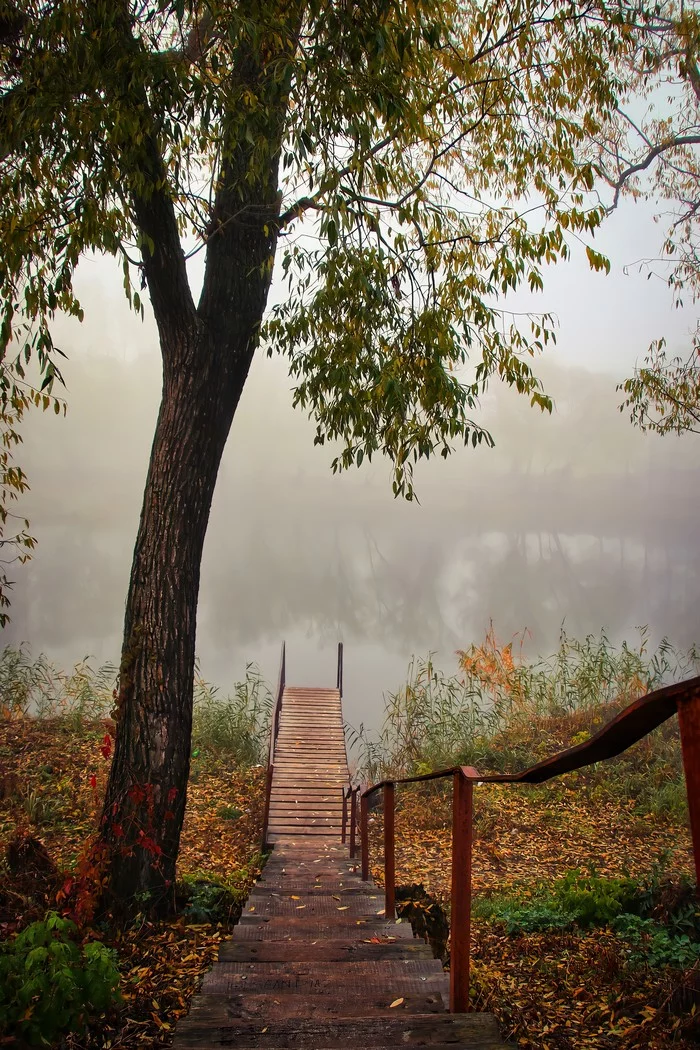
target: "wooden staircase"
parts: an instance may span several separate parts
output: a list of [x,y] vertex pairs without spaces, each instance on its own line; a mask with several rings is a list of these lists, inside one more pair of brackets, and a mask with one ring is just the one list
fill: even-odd
[[201,993],[193,1000],[189,1016],[179,1022],[172,1050],[212,1050],[225,1047],[241,1050],[339,1050],[388,1050],[395,1047],[430,1046],[438,1050],[505,1050],[492,1014],[449,1014],[449,979],[427,945],[413,937],[410,924],[385,920],[383,892],[370,882],[363,882],[341,839],[342,791],[349,781],[343,729],[340,690],[285,687],[283,662],[275,716],[266,838],[274,847],[261,878],[251,893],[232,940],[221,947],[218,961],[205,977]]

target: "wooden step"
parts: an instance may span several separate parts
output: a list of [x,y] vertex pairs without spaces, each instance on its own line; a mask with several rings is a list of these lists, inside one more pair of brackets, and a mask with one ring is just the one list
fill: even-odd
[[[234,963],[222,963],[216,966],[206,975],[202,987],[202,995],[234,996],[239,994],[260,995],[328,996],[332,1003],[333,995],[340,987],[346,995],[363,994],[366,989],[381,983],[381,973],[391,978],[391,984],[384,986],[392,991],[379,993],[378,1004],[381,1010],[387,994],[395,996],[386,1002],[386,1008],[396,997],[435,995],[437,999],[449,993],[449,982],[441,967],[438,975],[426,960],[411,960],[403,967],[407,972],[386,972],[401,965],[390,959],[371,963],[338,963],[305,965],[300,963],[246,965]],[[339,1013],[332,1004],[329,1013]]]
[[355,916],[349,916],[343,922],[339,919],[322,921],[312,916],[302,919],[287,919],[278,923],[270,919],[260,918],[254,915],[241,917],[236,929],[236,939],[241,941],[260,940],[298,940],[317,941],[323,939],[336,939],[353,934],[370,940],[374,937],[413,941],[413,935],[410,924],[399,924],[382,922],[379,918],[373,921],[358,921]]
[[307,1020],[273,1022],[262,1027],[258,1024],[224,1025],[217,1029],[209,1024],[200,1010],[179,1023],[174,1045],[175,1050],[203,1050],[231,1045],[245,1050],[297,1050],[304,1048],[343,1050],[378,1050],[383,1047],[433,1046],[436,1050],[447,1045],[453,1050],[468,1047],[472,1050],[497,1050],[502,1047],[494,1018],[491,1014],[423,1015],[343,1019],[325,1021]]
[[[214,993],[200,994],[194,1002],[190,1015],[194,1021],[201,1012],[206,1016],[208,1024],[222,1025],[236,1018],[242,1022],[257,1020],[261,1025],[293,1018],[312,1018],[355,1017],[364,1013],[392,1016],[396,1008],[390,1008],[392,991],[378,992],[364,986],[351,989],[335,984],[336,994],[328,994],[331,986],[316,994],[309,992],[301,993],[281,979],[267,993],[242,991],[237,994]],[[445,1014],[446,1006],[439,989],[434,986],[435,978],[427,978],[425,983],[405,977],[395,988],[397,998],[403,997],[404,1001],[400,1008],[403,1014],[428,1013]]]
[[381,941],[378,937],[372,942],[368,937],[365,941],[347,938],[325,939],[312,945],[309,941],[255,941],[239,942],[234,939],[222,945],[219,951],[219,962],[273,962],[281,964],[302,961],[306,963],[319,962],[344,962],[357,959],[367,961],[411,958],[432,959],[432,951],[428,945],[417,939],[412,943],[401,941]]

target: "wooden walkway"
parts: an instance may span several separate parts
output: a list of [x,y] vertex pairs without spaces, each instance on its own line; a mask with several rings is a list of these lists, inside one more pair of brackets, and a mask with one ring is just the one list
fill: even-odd
[[340,691],[336,689],[317,689],[286,687],[283,692],[273,759],[273,774],[267,835],[267,842],[273,843],[289,836],[335,836],[339,842],[341,832],[342,790],[349,782]]
[[341,790],[349,782],[339,690],[284,688],[274,752],[267,839],[275,845],[259,882],[254,887],[232,940],[221,947],[218,961],[205,978],[201,992],[193,1001],[189,1016],[178,1024],[173,1050],[302,1048],[306,1050],[371,1050],[428,1045],[438,1050],[505,1050],[491,1014],[448,1014],[448,978],[426,944],[414,938],[409,924],[384,919],[384,893],[371,882],[363,882],[340,839],[342,809]]

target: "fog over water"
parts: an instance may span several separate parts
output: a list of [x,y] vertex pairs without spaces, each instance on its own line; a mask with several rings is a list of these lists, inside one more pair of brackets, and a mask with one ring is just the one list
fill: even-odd
[[[642,435],[618,411],[615,384],[631,371],[631,350],[607,346],[607,370],[600,370],[605,347],[568,352],[565,346],[587,340],[575,318],[583,304],[574,294],[568,330],[562,320],[561,351],[548,355],[539,368],[556,403],[554,416],[543,416],[510,391],[495,390],[484,400],[483,413],[496,439],[496,449],[461,450],[449,460],[423,464],[416,475],[420,506],[393,500],[389,465],[380,461],[343,476],[330,474],[330,450],[313,447],[314,426],[291,407],[290,383],[283,362],[258,356],[239,407],[220,473],[204,556],[197,644],[203,674],[225,689],[242,675],[246,661],[258,661],[270,682],[276,679],[280,642],[287,639],[288,682],[333,684],[336,640],[345,641],[345,715],[350,722],[378,723],[383,692],[402,683],[410,655],[436,649],[445,670],[455,669],[454,650],[481,638],[491,618],[502,641],[528,627],[530,655],[554,650],[563,621],[569,634],[581,636],[605,626],[612,640],[633,639],[635,625],[648,624],[654,641],[665,635],[684,646],[700,640],[699,439]],[[119,278],[105,286],[95,265],[86,269],[90,302],[85,326],[59,325],[59,344],[71,357],[65,369],[69,411],[66,419],[30,414],[17,460],[29,475],[31,490],[21,504],[40,543],[32,562],[15,570],[12,618],[2,642],[26,640],[64,667],[89,653],[98,661],[118,659],[128,574],[160,390],[159,362],[152,324],[134,321],[119,300]]]

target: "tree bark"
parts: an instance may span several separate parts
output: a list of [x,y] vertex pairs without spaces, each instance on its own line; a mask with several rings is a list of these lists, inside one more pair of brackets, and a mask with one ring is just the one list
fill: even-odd
[[209,246],[205,280],[199,307],[190,313],[178,257],[180,246],[167,240],[169,202],[153,198],[141,203],[140,224],[156,244],[156,252],[144,256],[144,265],[159,328],[163,362],[163,393],[148,472],[128,594],[116,718],[116,745],[104,806],[99,843],[107,859],[107,906],[116,916],[167,910],[173,899],[175,869],[184,814],[190,759],[196,620],[202,550],[220,461],[238,401],[249,370],[268,293],[276,239],[278,151],[272,149],[269,169],[246,191],[247,199],[242,201],[240,191],[220,194],[216,209],[217,229]]

